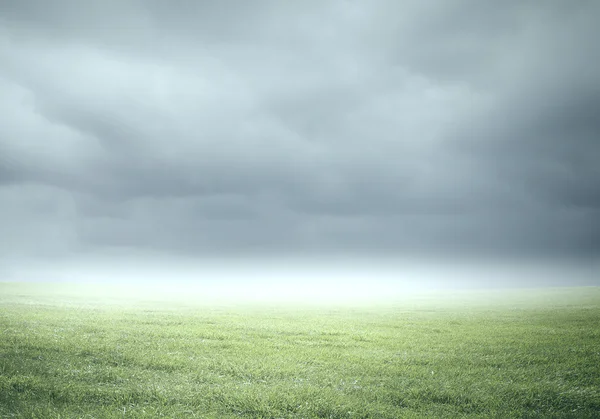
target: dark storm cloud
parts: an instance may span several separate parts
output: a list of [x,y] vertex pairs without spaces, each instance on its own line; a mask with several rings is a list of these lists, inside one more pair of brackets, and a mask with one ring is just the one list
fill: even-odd
[[597,2],[397,2],[339,1],[319,2],[116,2],[34,1],[4,2],[0,7],[0,113],[0,192],[4,253],[51,254],[118,246],[199,254],[382,252],[431,254],[466,253],[584,254],[599,255],[600,118],[600,58],[593,45],[600,8]]

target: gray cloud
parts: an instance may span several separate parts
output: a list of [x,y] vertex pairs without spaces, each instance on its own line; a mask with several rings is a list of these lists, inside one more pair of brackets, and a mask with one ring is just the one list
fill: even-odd
[[0,4],[0,110],[4,122],[0,126],[0,226],[5,237],[2,253],[21,255],[52,255],[117,247],[197,255],[284,254],[479,254],[585,255],[597,257],[600,250],[600,170],[600,126],[596,115],[600,105],[600,58],[596,52],[598,2],[452,2],[338,1],[290,3],[274,2],[137,2],[43,2],[30,0]]

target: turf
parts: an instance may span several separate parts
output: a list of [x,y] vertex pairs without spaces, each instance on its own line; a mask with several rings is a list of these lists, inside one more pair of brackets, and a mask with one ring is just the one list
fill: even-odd
[[133,418],[137,417],[276,418],[432,418],[472,417],[517,418],[529,417],[600,418],[600,291],[599,287],[441,293],[415,296],[384,304],[310,305],[261,304],[247,305],[161,298],[132,301],[121,296],[110,299],[88,289],[44,284],[0,283],[0,418]]

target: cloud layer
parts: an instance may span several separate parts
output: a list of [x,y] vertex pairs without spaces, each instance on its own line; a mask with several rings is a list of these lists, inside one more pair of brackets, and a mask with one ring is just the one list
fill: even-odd
[[567,255],[600,256],[600,55],[594,44],[599,37],[600,3],[592,1],[500,2],[461,1],[426,3],[414,1],[197,2],[123,1],[88,2],[25,0],[0,4],[0,211],[0,254],[37,257],[124,248],[192,255],[366,254]]

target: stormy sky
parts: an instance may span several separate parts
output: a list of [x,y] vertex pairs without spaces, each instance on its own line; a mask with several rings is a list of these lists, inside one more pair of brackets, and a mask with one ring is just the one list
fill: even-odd
[[233,263],[237,260],[307,258],[339,260],[366,257],[439,259],[566,258],[598,259],[600,252],[600,12],[599,1],[370,0],[246,1],[131,1],[21,0],[0,2],[0,255],[5,269],[15,267],[18,261],[83,260],[114,257],[153,261],[179,257]]

